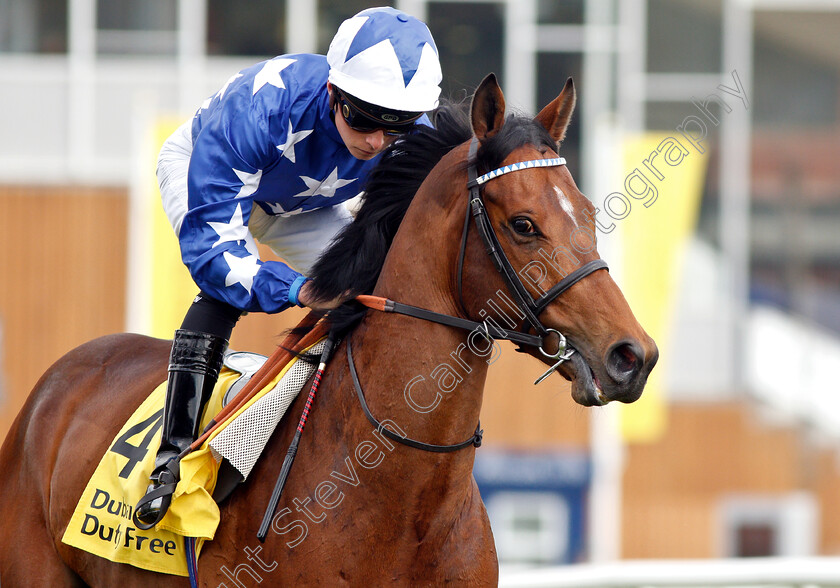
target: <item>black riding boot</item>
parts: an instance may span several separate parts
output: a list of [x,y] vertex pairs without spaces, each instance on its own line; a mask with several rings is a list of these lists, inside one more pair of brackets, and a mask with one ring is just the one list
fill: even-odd
[[217,380],[228,341],[215,335],[179,329],[175,334],[170,358],[169,375],[164,408],[161,442],[155,461],[155,468],[150,477],[151,484],[147,488],[145,497],[139,501],[135,510],[134,522],[142,529],[150,528],[159,522],[165,514],[171,501],[171,497],[179,478],[179,462],[171,461],[188,447],[198,436],[202,409],[210,396]]

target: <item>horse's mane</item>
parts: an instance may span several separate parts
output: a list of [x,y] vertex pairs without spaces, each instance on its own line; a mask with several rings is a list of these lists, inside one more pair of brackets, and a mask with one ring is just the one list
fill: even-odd
[[[443,102],[430,116],[434,127],[422,127],[416,132],[401,138],[384,151],[378,164],[367,177],[361,204],[354,220],[343,229],[322,254],[310,273],[313,290],[318,299],[325,300],[371,293],[377,281],[392,241],[415,194],[432,169],[446,153],[471,138],[472,134],[467,104]],[[511,151],[526,144],[556,148],[556,144],[545,129],[530,118],[512,116],[507,119],[499,132],[483,143],[476,156],[479,173],[495,169]],[[347,332],[364,316],[366,309],[356,302],[351,301],[330,312],[330,322],[334,331],[341,335]]]

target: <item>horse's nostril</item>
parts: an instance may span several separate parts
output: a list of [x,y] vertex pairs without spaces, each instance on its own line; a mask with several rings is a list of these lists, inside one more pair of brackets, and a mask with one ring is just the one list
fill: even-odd
[[616,367],[621,371],[626,372],[634,370],[638,359],[635,355],[630,347],[625,344],[616,350]]
[[609,374],[616,382],[622,383],[631,380],[640,370],[643,363],[643,356],[641,348],[636,344],[632,342],[624,342],[615,345],[609,353],[606,367]]

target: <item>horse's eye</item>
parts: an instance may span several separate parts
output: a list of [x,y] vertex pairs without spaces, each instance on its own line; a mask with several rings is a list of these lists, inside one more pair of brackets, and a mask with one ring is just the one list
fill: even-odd
[[516,217],[511,221],[511,225],[514,230],[519,234],[528,236],[532,235],[536,233],[536,229],[534,225],[531,220],[525,217]]

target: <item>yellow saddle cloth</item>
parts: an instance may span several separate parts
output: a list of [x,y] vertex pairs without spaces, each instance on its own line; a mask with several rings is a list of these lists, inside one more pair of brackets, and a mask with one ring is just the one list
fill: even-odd
[[[215,430],[201,446],[181,460],[180,478],[168,512],[155,529],[144,531],[135,527],[132,521],[134,507],[145,492],[160,440],[166,382],[157,387],[128,420],[110,445],[84,490],[62,538],[64,543],[116,562],[127,563],[144,569],[188,577],[184,537],[196,537],[196,555],[206,540],[212,540],[220,520],[219,509],[212,497],[222,457],[230,458],[245,478],[257,457],[251,453],[245,460],[251,465],[241,466],[235,456],[227,456],[224,447],[243,445],[238,442],[224,441],[225,436],[247,434],[254,413],[269,405],[275,425],[315,367],[305,361],[292,361],[267,385],[248,402],[237,410],[226,426]],[[202,428],[220,411],[226,390],[242,375],[224,367],[212,396],[205,409]],[[258,453],[271,434],[263,430],[264,438],[257,441]],[[282,391],[282,401],[270,401],[278,392]],[[315,353],[320,342],[305,351]]]

